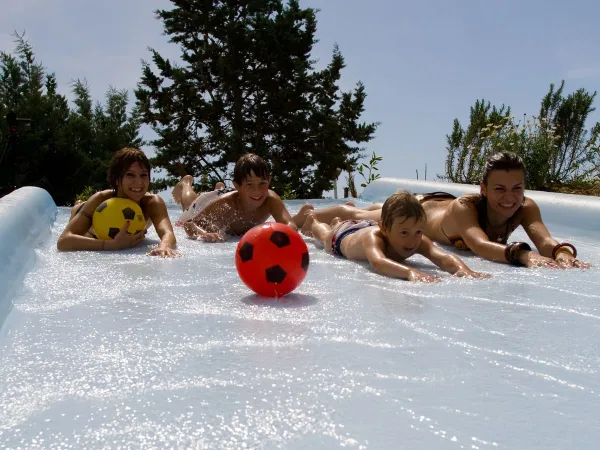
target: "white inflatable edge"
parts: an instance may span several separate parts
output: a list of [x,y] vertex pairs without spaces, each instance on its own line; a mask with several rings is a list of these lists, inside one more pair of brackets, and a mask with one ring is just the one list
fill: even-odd
[[[525,195],[533,199],[538,205],[542,214],[542,219],[550,218],[552,223],[589,231],[600,231],[600,197],[555,193],[526,190]],[[382,202],[388,197],[399,189],[403,189],[415,194],[439,191],[447,192],[457,196],[469,193],[476,193],[480,191],[479,186],[473,185],[391,178],[381,178],[369,184],[360,195],[361,199],[370,202]]]
[[30,270],[35,261],[35,253],[34,249],[47,239],[57,214],[57,207],[49,193],[44,189],[28,186],[16,190],[0,199],[0,329],[13,306],[13,300],[21,289],[25,274]]

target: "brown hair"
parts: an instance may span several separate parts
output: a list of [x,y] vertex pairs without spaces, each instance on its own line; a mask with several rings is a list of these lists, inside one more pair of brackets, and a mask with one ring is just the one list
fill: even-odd
[[391,196],[384,202],[381,213],[383,229],[390,230],[395,219],[402,217],[406,219],[413,218],[417,221],[426,220],[426,214],[419,200],[412,194],[404,190],[399,190]]
[[233,181],[240,185],[246,178],[251,176],[252,171],[255,175],[263,179],[269,180],[269,167],[263,159],[257,155],[252,153],[247,153],[239,158],[236,163],[234,170],[234,176]]
[[146,155],[139,149],[125,147],[116,152],[111,160],[108,172],[108,181],[111,187],[116,191],[118,186],[119,181],[123,178],[125,174],[132,164],[137,162],[150,173],[151,169],[150,163]]
[[487,185],[488,178],[490,173],[495,170],[502,170],[506,171],[513,170],[521,170],[526,175],[526,171],[525,164],[520,156],[514,153],[506,151],[502,151],[491,155],[487,158],[483,169],[482,178],[483,183]]
[[[506,151],[502,151],[491,155],[486,159],[482,175],[482,181],[486,186],[491,172],[497,170],[502,170],[506,171],[513,170],[521,170],[526,176],[526,167],[521,157],[515,153]],[[478,194],[467,194],[459,198],[459,202],[464,205],[471,206],[478,206],[481,201],[486,198],[480,193]]]

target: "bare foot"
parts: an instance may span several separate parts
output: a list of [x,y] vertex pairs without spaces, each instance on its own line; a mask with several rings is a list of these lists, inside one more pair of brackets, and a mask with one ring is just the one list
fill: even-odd
[[307,218],[307,215],[312,211],[314,211],[314,207],[310,204],[304,204],[300,209],[293,217],[294,222],[298,228],[302,228]]
[[308,237],[312,237],[313,236],[312,231],[312,226],[315,220],[316,220],[316,216],[314,212],[309,212],[306,216],[304,223],[301,228],[301,232]]
[[356,206],[354,202],[350,201],[348,201],[344,203],[345,205],[349,206],[354,207]]
[[193,177],[190,175],[185,175],[177,184],[173,189],[172,191],[172,195],[177,205],[182,203],[182,193],[184,185],[186,184],[190,186],[193,184]]
[[214,190],[224,189],[225,188],[225,184],[222,182],[217,182],[215,185]]

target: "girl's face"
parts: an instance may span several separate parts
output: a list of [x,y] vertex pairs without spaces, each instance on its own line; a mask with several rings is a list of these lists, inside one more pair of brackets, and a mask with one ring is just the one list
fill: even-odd
[[524,198],[525,176],[523,170],[493,170],[488,177],[487,184],[481,183],[480,185],[482,194],[487,197],[488,205],[499,215],[503,218],[507,219],[514,215],[523,202]]
[[139,163],[135,161],[127,170],[118,185],[117,196],[127,198],[139,203],[146,193],[148,192],[150,180],[150,173]]

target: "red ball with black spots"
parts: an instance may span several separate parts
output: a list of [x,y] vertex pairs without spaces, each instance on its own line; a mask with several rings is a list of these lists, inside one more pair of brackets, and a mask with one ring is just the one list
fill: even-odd
[[257,294],[268,297],[281,297],[293,291],[301,284],[305,277],[309,266],[309,254],[307,246],[303,238],[295,231],[287,225],[273,222],[269,222],[255,227],[244,234],[237,246],[235,260],[238,273],[242,281]]

